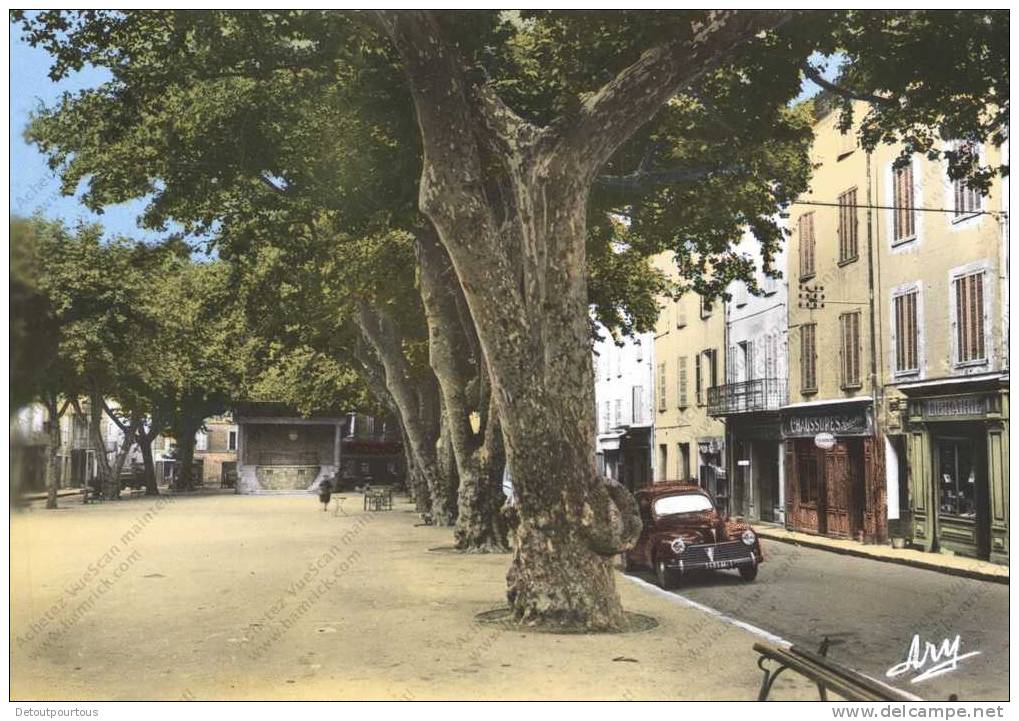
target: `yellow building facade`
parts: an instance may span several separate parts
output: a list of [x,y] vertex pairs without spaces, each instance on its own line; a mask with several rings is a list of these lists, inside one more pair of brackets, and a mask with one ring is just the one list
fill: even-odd
[[[654,392],[652,413],[655,421],[654,442],[654,477],[656,482],[671,480],[695,481],[717,496],[721,503],[726,503],[729,493],[724,458],[724,423],[709,415],[707,405],[708,389],[724,382],[724,307],[720,301],[707,302],[691,291],[677,300],[663,299],[654,337]],[[676,273],[671,255],[663,254],[655,259],[656,267],[671,275]]]
[[[875,541],[898,536],[921,548],[1007,561],[1008,494],[1007,289],[1007,188],[998,182],[985,198],[963,183],[950,181],[945,163],[915,155],[908,164],[897,163],[901,147],[883,145],[870,154],[855,145],[856,131],[840,132],[837,111],[818,118],[811,157],[816,167],[810,190],[790,208],[789,287],[789,403],[783,410],[787,524],[796,530]],[[1004,149],[978,148],[984,162],[997,165]],[[853,117],[862,118],[867,108],[860,103]]]

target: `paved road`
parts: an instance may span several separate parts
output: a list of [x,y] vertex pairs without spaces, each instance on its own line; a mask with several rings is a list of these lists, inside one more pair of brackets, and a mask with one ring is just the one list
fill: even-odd
[[[826,635],[839,641],[829,652],[831,658],[929,700],[944,700],[954,693],[963,701],[1008,699],[1008,586],[777,542],[765,542],[766,559],[754,584],[744,584],[734,572],[716,572],[687,580],[675,593],[811,649]],[[977,650],[981,654],[960,661],[957,670],[913,684],[913,671],[889,680],[884,675],[889,668],[904,661],[914,634],[934,643],[960,635],[960,655]]]

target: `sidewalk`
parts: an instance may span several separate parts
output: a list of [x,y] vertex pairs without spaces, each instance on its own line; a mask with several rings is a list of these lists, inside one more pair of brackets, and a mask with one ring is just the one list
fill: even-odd
[[[320,512],[313,496],[221,496],[167,497],[158,501],[71,506],[58,514],[37,509],[13,514],[11,525],[12,699],[416,699],[755,700],[762,677],[752,647],[761,637],[642,582],[616,576],[625,608],[657,618],[657,629],[617,635],[552,635],[481,625],[474,615],[504,605],[508,555],[463,555],[427,550],[451,544],[452,529],[418,526],[412,506],[399,502],[392,512],[364,513],[355,502],[343,516]],[[815,699],[817,689],[791,673],[780,678],[774,693],[776,699]],[[732,589],[753,598],[752,586]],[[100,564],[115,550],[116,561]]]
[[1004,584],[1009,584],[1009,567],[967,557],[925,552],[912,549],[895,549],[888,545],[866,544],[845,539],[837,539],[788,530],[780,526],[754,523],[754,528],[760,537],[782,542],[880,561],[907,565],[948,574]]

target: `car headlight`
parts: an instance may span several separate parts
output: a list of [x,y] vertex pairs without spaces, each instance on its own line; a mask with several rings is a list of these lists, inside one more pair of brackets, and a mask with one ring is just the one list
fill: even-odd
[[686,545],[685,541],[681,538],[675,538],[671,543],[671,548],[673,552],[677,554],[681,554],[685,551]]
[[755,543],[756,539],[755,533],[751,530],[748,529],[743,532],[741,536],[742,542],[746,545],[751,546]]

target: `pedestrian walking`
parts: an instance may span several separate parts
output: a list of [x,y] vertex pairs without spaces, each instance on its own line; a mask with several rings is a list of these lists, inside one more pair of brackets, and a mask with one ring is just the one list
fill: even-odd
[[331,479],[326,478],[319,484],[319,500],[323,505],[323,511],[327,511],[333,489]]

